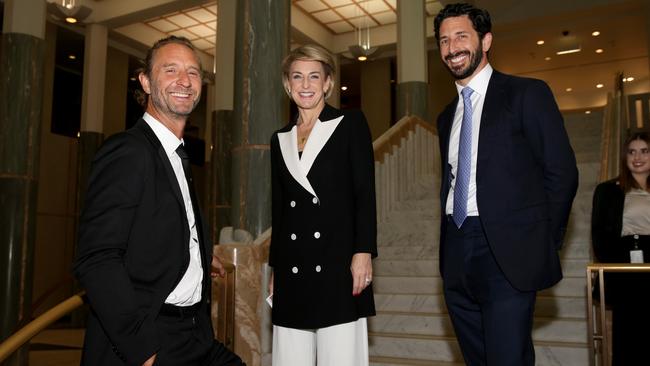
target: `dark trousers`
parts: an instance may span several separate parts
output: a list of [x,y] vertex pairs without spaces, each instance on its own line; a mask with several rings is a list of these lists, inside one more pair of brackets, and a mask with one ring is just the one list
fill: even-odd
[[531,336],[536,292],[521,292],[511,286],[500,269],[491,251],[478,217],[468,217],[459,230],[451,219],[447,219],[446,232],[442,245],[443,281],[445,300],[464,359],[467,365],[515,366],[534,365],[535,355]]
[[208,317],[199,315],[183,317],[160,315],[157,320],[158,334],[161,344],[161,348],[157,354],[154,366],[237,366],[244,365],[241,359],[222,344],[213,339],[213,334]]

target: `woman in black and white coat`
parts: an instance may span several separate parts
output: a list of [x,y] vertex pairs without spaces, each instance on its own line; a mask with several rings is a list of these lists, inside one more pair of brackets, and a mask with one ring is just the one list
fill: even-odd
[[368,366],[367,317],[375,315],[372,287],[372,258],[376,256],[376,218],[373,152],[370,131],[362,112],[342,112],[324,103],[334,87],[334,61],[328,52],[317,46],[308,45],[293,50],[283,62],[283,78],[285,90],[298,107],[298,116],[285,127],[275,132],[271,139],[272,179],[272,236],[269,264],[274,269],[269,291],[273,294],[273,366],[311,365],[328,366]]

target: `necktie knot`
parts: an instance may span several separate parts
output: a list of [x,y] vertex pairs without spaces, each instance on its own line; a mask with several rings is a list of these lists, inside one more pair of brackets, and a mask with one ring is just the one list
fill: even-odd
[[466,87],[461,90],[461,92],[464,101],[468,101],[474,91],[469,87]]
[[189,159],[189,157],[185,149],[184,150],[184,145],[181,143],[176,150],[177,155],[182,159],[184,160]]

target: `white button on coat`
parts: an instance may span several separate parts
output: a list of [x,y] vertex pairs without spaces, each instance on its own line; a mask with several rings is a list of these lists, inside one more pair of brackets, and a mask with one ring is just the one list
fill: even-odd
[[296,202],[292,200],[290,203],[290,205],[292,208],[296,206]]
[[319,239],[321,235],[320,232],[315,232],[314,235],[315,238],[318,239]]
[[292,271],[295,275],[296,274],[299,272],[298,268],[294,266],[292,269]]
[[321,272],[321,267],[322,266],[318,265],[315,267],[315,271],[317,272]]
[[294,234],[292,233],[290,237],[291,237],[291,240],[296,240],[297,238],[296,234]]
[[312,201],[314,205],[315,204],[318,204],[318,199],[317,197],[313,197]]

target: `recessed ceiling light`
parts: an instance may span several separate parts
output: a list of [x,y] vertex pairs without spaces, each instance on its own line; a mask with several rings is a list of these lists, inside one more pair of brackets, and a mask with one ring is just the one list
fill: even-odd
[[596,85],[596,88],[603,88],[604,86],[604,85],[600,83]]
[[591,114],[591,111],[590,110],[586,110],[585,113],[586,114]]
[[593,31],[592,34],[592,36],[599,36],[600,34],[600,32],[598,31]]
[[542,45],[546,42],[543,40],[539,40],[535,43],[537,43],[537,45]]
[[599,54],[604,52],[604,50],[600,48],[598,49],[596,49],[595,52]]
[[565,92],[571,92],[572,90],[573,89],[569,87],[569,88],[564,89],[567,91]]
[[551,58],[552,57],[548,56],[543,59],[547,61],[551,60]]
[[574,53],[581,52],[581,46],[578,45],[571,48],[569,48],[559,51],[556,52],[557,55],[562,55]]
[[357,59],[360,61],[366,61],[367,59],[367,57],[365,56],[359,56]]
[[67,17],[66,16],[65,21],[72,24],[77,23],[77,19],[73,17]]
[[341,89],[343,91],[345,91],[349,88],[346,86],[342,86]]
[[136,81],[136,77],[130,77],[131,82],[132,81]]
[[627,77],[627,81],[630,82],[634,80],[634,77]]
[[76,55],[72,54],[68,55],[68,57],[70,60],[74,60],[76,59]]

